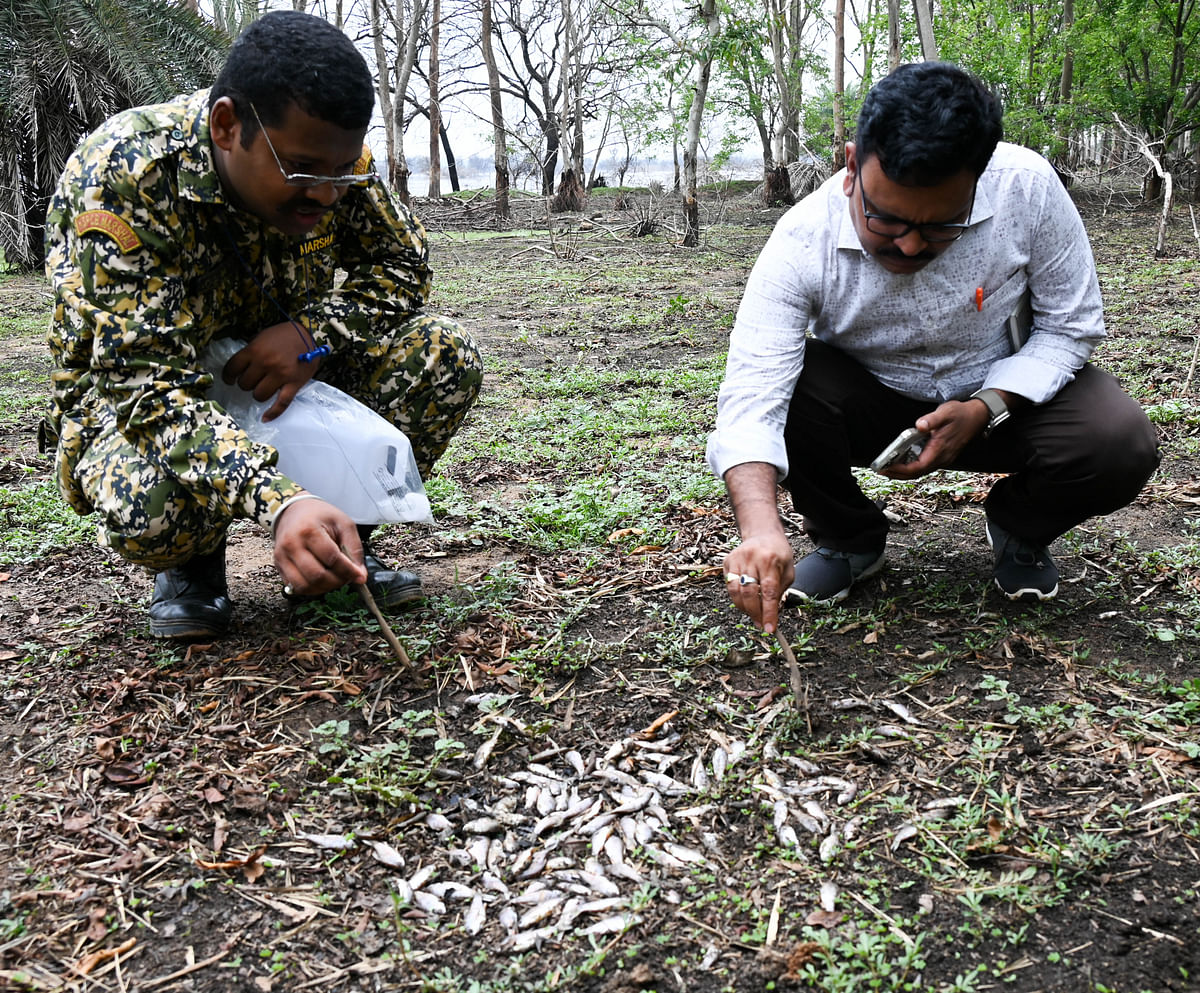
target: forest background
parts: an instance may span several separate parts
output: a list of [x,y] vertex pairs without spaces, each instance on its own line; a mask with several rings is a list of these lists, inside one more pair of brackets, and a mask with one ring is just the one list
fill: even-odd
[[[292,0],[291,5],[327,18],[351,33],[376,71],[379,116],[372,138],[398,197],[459,191],[466,164],[478,171],[480,148],[488,151],[497,216],[508,218],[510,191],[552,196],[556,210],[579,210],[587,189],[601,181],[618,187],[654,152],[669,165],[660,181],[685,195],[683,243],[699,243],[698,186],[752,157],[761,163],[767,203],[786,202],[804,189],[791,190],[797,164],[824,162],[837,169],[860,95],[898,62],[938,56],[967,66],[996,88],[1006,107],[1006,137],[1044,152],[1069,177],[1086,170],[1100,175],[1140,156],[1148,200],[1171,196],[1175,179],[1200,187],[1200,17],[1195,0],[785,0],[704,0],[688,5],[651,0]],[[245,24],[282,4],[261,0],[135,0],[119,4],[90,0],[8,0],[0,11],[0,45],[14,70],[0,78],[0,243],[10,264],[38,267],[41,260],[41,225],[54,181],[77,140],[121,108],[167,98],[210,82],[231,40]],[[428,188],[413,189],[418,174]]]

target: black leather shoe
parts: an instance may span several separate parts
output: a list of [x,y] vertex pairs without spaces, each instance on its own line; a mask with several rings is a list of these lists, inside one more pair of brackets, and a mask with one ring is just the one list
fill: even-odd
[[181,566],[156,574],[154,590],[149,610],[151,634],[157,638],[192,641],[220,637],[227,633],[232,619],[233,607],[228,595],[225,567],[225,541],[218,549],[207,555],[196,556]]
[[359,525],[358,530],[364,553],[364,563],[367,573],[367,587],[380,608],[395,607],[422,599],[424,596],[420,577],[412,572],[387,566],[373,554],[369,540],[374,527],[366,525]]

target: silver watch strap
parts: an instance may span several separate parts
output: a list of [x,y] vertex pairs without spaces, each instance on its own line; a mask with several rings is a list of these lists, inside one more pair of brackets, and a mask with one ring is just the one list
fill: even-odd
[[972,394],[970,398],[982,400],[989,412],[989,422],[983,435],[987,437],[997,427],[1009,418],[1010,412],[1004,400],[995,389],[981,389]]

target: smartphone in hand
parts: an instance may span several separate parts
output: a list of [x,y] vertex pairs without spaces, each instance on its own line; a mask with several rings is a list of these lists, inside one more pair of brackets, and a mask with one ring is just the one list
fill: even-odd
[[914,461],[919,457],[929,436],[914,427],[904,431],[880,453],[870,465],[871,470],[878,472],[896,464],[902,464]]

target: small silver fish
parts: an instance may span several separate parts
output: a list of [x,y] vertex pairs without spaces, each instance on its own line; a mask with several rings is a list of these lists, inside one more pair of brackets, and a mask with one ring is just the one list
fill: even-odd
[[703,865],[707,865],[709,860],[701,853],[695,850],[677,843],[668,841],[664,841],[661,846],[670,854],[684,863],[690,863]]
[[590,887],[593,893],[597,893],[603,896],[611,897],[620,896],[620,889],[615,883],[601,875],[593,872],[581,871],[579,875],[581,880]]
[[622,914],[605,918],[577,931],[578,935],[597,935],[614,933],[624,931],[642,920],[639,915],[633,914]]
[[571,750],[566,753],[564,757],[571,766],[578,776],[583,777],[586,773],[586,766],[582,756],[578,751]]
[[482,929],[486,921],[486,908],[482,895],[476,894],[463,918],[463,927],[469,935],[475,935]]
[[557,933],[557,928],[550,926],[534,930],[515,933],[504,947],[504,950],[513,953],[520,953],[539,946]]
[[565,897],[561,895],[535,905],[519,917],[518,926],[521,930],[527,929],[551,916],[565,902]]
[[429,891],[418,890],[413,893],[413,904],[426,913],[435,916],[445,915],[446,909],[444,902]]
[[464,833],[472,835],[490,835],[500,833],[503,829],[501,822],[494,817],[484,816],[466,822],[463,826]]
[[509,888],[494,872],[484,870],[480,875],[480,882],[484,889],[504,895],[508,895],[510,892]]
[[438,833],[444,833],[452,830],[453,826],[452,822],[442,814],[434,812],[430,812],[424,819],[425,826]]
[[840,848],[842,839],[838,831],[835,829],[828,834],[822,841],[819,847],[819,857],[822,862],[828,862],[832,860]]

